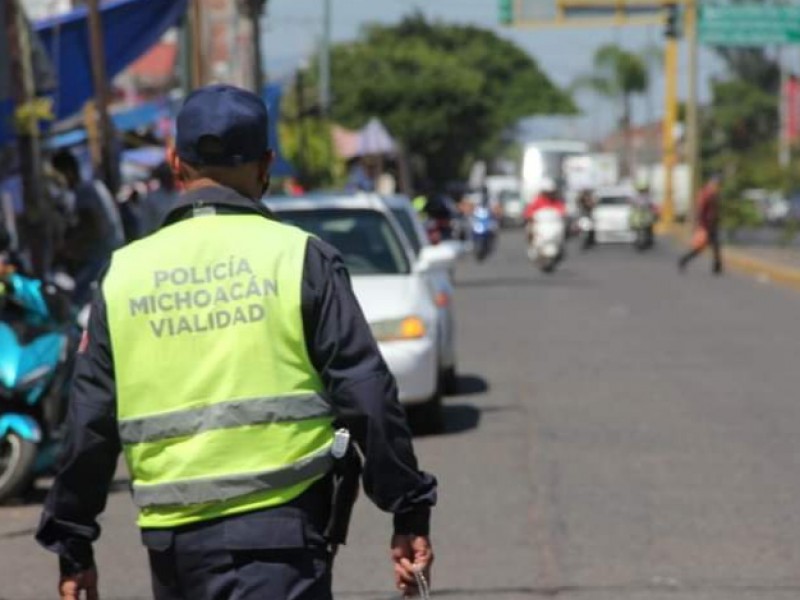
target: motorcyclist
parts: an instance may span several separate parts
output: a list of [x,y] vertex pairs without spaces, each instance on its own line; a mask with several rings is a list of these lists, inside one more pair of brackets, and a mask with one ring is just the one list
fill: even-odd
[[656,210],[652,198],[650,187],[647,183],[640,183],[636,189],[637,193],[634,198],[633,205],[637,208],[646,209],[655,214]]
[[591,189],[586,188],[582,190],[577,199],[577,202],[580,218],[578,222],[578,232],[582,232],[584,236],[582,245],[583,249],[588,249],[595,245],[595,236],[593,220],[594,209],[596,204],[596,200]]
[[528,245],[533,241],[533,229],[531,225],[537,213],[542,210],[553,210],[566,219],[567,214],[566,207],[558,192],[558,187],[554,179],[546,177],[542,179],[539,193],[526,207],[523,214],[523,217],[526,223],[528,232]]
[[631,203],[630,224],[632,229],[637,232],[637,242],[636,247],[640,249],[649,248],[653,242],[653,230],[655,222],[657,219],[657,212],[652,200],[649,186],[645,183],[641,183],[636,187],[637,192]]
[[550,209],[555,210],[563,216],[566,216],[566,207],[558,192],[558,187],[554,179],[546,177],[541,181],[540,192],[526,207],[523,214],[525,221],[531,221],[537,212],[544,209]]
[[582,190],[578,197],[577,201],[580,215],[591,218],[595,203],[595,199],[592,190],[587,188]]

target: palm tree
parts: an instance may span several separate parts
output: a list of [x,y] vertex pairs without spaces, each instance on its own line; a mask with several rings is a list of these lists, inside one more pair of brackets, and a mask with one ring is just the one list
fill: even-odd
[[632,118],[632,100],[635,95],[646,93],[650,83],[649,64],[652,60],[652,50],[646,50],[643,54],[632,52],[613,44],[598,47],[593,59],[594,69],[592,73],[578,78],[572,86],[576,89],[589,89],[598,94],[618,102],[620,111],[619,125],[625,140],[623,168],[625,174],[630,174],[631,166],[631,152],[629,134]]

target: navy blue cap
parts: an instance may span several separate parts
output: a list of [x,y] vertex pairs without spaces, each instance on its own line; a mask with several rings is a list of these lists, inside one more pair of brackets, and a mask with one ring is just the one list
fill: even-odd
[[198,89],[189,95],[177,117],[176,126],[176,150],[179,157],[190,164],[198,166],[234,166],[260,160],[268,150],[268,112],[263,100],[255,94],[243,89],[227,85],[213,85]]

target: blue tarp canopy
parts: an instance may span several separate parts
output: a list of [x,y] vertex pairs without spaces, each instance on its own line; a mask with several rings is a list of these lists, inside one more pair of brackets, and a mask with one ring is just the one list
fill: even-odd
[[[157,43],[164,33],[181,19],[186,10],[187,0],[114,0],[103,4],[101,9],[106,59],[106,68],[109,79],[113,78]],[[35,28],[55,68],[59,85],[55,97],[56,118],[62,119],[78,112],[94,93],[90,57],[90,42],[86,7],[82,7],[58,17],[37,22]]]
[[[172,109],[169,103],[165,101],[152,101],[127,109],[111,113],[110,117],[115,127],[118,132],[128,132],[152,127],[156,125],[163,119],[169,119],[172,115]],[[60,148],[74,146],[86,142],[88,138],[85,128],[81,127],[53,136],[48,140],[47,147],[52,148]]]
[[[146,103],[130,109],[112,114],[111,117],[118,131],[130,131],[143,127],[150,127],[155,125],[162,119],[166,117],[174,117],[179,109],[180,103],[176,106],[172,106],[166,101],[155,101]],[[262,97],[267,105],[270,119],[269,128],[269,146],[275,152],[276,156],[272,171],[274,177],[287,177],[295,174],[295,170],[284,157],[281,151],[278,128],[280,116],[280,106],[282,95],[282,87],[278,84],[271,84],[264,87]],[[50,140],[49,147],[56,148],[72,146],[84,143],[87,138],[86,130],[82,127],[77,129],[57,135]]]
[[[57,90],[52,94],[56,119],[62,119],[77,113],[94,94],[90,56],[90,42],[86,7],[81,7],[60,16],[36,22],[34,27],[51,62],[57,78]],[[101,6],[107,74],[110,79],[117,75],[154,45],[169,28],[177,24],[185,12],[188,0],[113,0]],[[10,106],[0,106],[0,144],[13,135],[8,126]]]

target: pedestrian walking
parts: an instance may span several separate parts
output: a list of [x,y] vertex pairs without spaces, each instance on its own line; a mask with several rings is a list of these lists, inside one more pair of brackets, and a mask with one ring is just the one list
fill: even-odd
[[91,295],[91,289],[113,252],[125,244],[125,234],[119,209],[111,193],[102,181],[95,179],[83,181],[78,160],[69,150],[62,150],[52,157],[52,167],[62,175],[74,197],[69,209],[69,223],[64,234],[63,245],[59,253],[67,268],[75,280],[74,303],[79,304],[87,303]]
[[153,188],[142,200],[141,204],[144,230],[143,235],[148,235],[158,230],[175,202],[178,194],[176,189],[174,176],[171,169],[167,163],[162,163],[152,170]]
[[708,248],[712,251],[712,273],[719,275],[723,270],[723,265],[721,253],[719,228],[720,224],[720,194],[721,182],[719,177],[715,176],[710,179],[700,192],[698,199],[697,227],[693,236],[690,250],[679,259],[679,269],[682,273],[691,261]]
[[331,573],[335,545],[341,543],[355,490],[346,493],[357,459],[350,436],[364,458],[362,482],[367,495],[382,509],[395,515],[391,551],[396,586],[411,597],[429,577],[433,554],[428,535],[430,514],[436,495],[436,479],[418,469],[405,416],[397,398],[397,389],[353,294],[346,269],[336,250],[298,229],[278,223],[259,202],[269,183],[268,121],[266,107],[257,95],[231,86],[211,86],[190,94],[178,116],[175,148],[169,152],[169,162],[184,190],[159,231],[116,252],[93,303],[91,319],[76,362],[62,467],[47,498],[36,539],[60,557],[60,598],[98,597],[98,576],[91,545],[101,533],[96,518],[103,509],[120,451],[124,452],[143,542],[149,554],[153,591],[156,600],[323,600],[332,598]]

